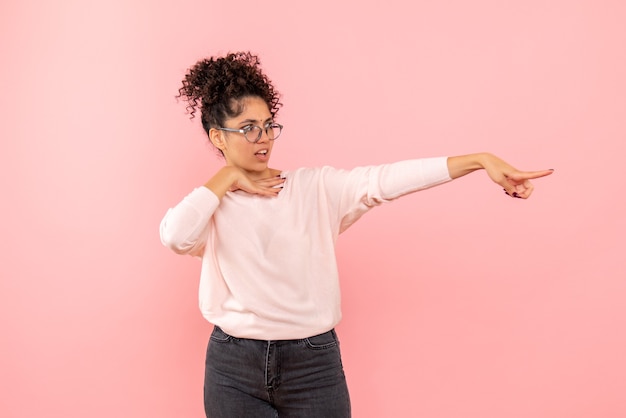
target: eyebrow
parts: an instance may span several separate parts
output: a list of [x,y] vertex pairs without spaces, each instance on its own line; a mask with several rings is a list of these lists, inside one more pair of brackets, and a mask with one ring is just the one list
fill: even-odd
[[[258,121],[260,120],[251,119],[247,119],[240,122],[239,125],[246,125],[250,123],[260,122]],[[274,120],[273,119],[271,116],[264,121],[264,125],[265,124]]]

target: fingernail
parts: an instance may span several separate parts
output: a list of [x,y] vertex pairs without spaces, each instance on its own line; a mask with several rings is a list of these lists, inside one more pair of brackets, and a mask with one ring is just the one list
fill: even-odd
[[517,192],[515,192],[511,195],[514,197],[519,198],[520,197]]

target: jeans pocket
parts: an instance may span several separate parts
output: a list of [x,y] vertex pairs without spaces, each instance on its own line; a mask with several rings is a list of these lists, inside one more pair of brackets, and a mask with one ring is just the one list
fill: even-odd
[[325,333],[310,337],[304,339],[305,344],[309,349],[316,350],[322,350],[337,347],[339,344],[335,331],[332,330]]
[[214,326],[214,328],[210,337],[211,341],[214,341],[220,343],[225,343],[230,341],[234,338],[233,337],[226,333],[220,328],[218,326]]

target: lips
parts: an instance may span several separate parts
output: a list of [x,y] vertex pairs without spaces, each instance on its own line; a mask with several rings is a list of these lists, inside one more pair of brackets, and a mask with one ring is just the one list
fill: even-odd
[[254,154],[254,155],[258,160],[263,162],[267,162],[269,158],[269,149],[261,149]]

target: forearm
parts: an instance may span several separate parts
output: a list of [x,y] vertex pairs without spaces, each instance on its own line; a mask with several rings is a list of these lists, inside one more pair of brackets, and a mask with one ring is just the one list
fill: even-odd
[[203,185],[210,190],[221,200],[224,195],[231,189],[236,181],[237,177],[236,168],[229,166],[224,166],[210,179]]
[[345,214],[364,205],[369,208],[414,192],[430,188],[450,181],[447,164],[447,157],[436,157],[401,161],[373,166],[363,166],[354,168],[350,170],[339,170],[328,167],[322,169],[323,182],[331,207],[337,206],[337,213]]
[[206,188],[200,187],[195,189],[174,207],[168,210],[160,225],[160,234],[162,243],[167,247],[180,254],[197,254],[202,248],[206,239],[206,232],[209,221],[219,204],[219,200],[215,194]]
[[464,176],[478,170],[485,168],[488,160],[496,157],[488,153],[476,153],[472,154],[450,157],[447,160],[448,169],[450,177],[454,179]]
[[237,168],[230,166],[225,166],[216,173],[203,186],[196,189],[188,195],[175,207],[168,211],[161,224],[161,237],[163,244],[178,253],[194,253],[203,247],[206,236],[205,232],[210,219],[219,205],[222,198],[236,183],[240,174]]

